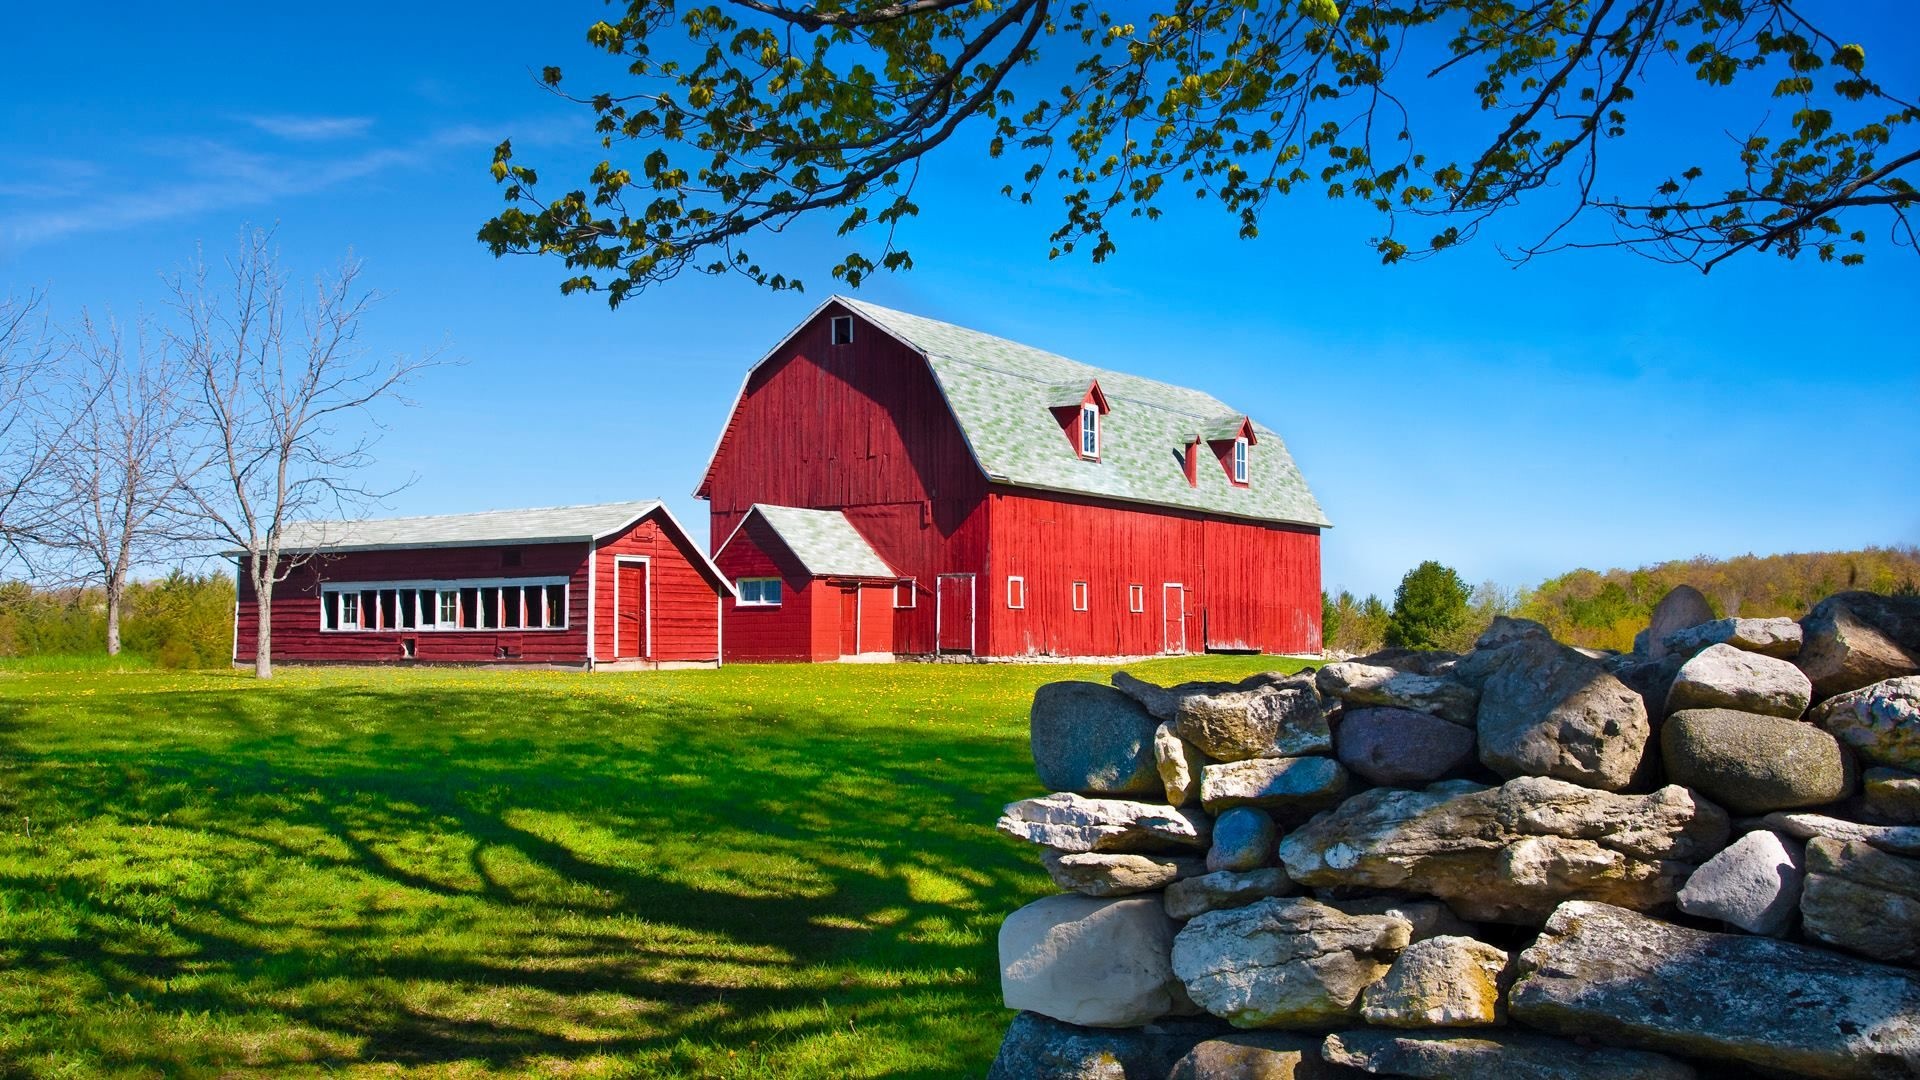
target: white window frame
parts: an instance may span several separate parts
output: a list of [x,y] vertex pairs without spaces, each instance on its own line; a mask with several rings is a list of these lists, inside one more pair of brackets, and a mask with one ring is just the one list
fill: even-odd
[[[1006,580],[1007,584],[1006,602],[1009,610],[1021,610],[1025,609],[1026,591],[1026,584],[1023,576],[1015,575],[1009,575]],[[1018,592],[1018,602],[1016,602],[1016,585]]]
[[[785,591],[783,580],[777,576],[757,576],[737,578],[735,584],[739,597],[735,606],[754,608],[776,608],[782,606]],[[746,599],[746,586],[750,583],[766,583],[775,582],[780,592],[780,599],[772,601]]]
[[1245,437],[1240,437],[1235,440],[1233,452],[1232,470],[1234,482],[1243,485],[1248,483],[1249,443]]
[[1072,607],[1075,612],[1086,612],[1089,608],[1089,587],[1087,581],[1073,581],[1072,586]]
[[[539,633],[562,632],[570,629],[570,580],[563,576],[355,582],[326,582],[321,585],[320,631],[324,633],[394,633],[398,634],[477,633]],[[459,626],[463,589],[518,589],[522,606],[521,627]],[[547,588],[562,586],[562,625],[532,627],[526,625],[524,589],[539,588],[543,623]],[[395,626],[381,627],[366,624],[362,592],[395,592]],[[336,629],[326,627],[328,606],[345,604],[341,597],[352,597],[356,618],[351,625],[342,616]],[[414,603],[413,626],[407,627],[399,611],[399,593],[412,590]],[[456,618],[450,622],[442,618],[441,597],[449,592],[453,597]],[[433,598],[436,619],[429,625],[420,618],[428,596]],[[494,620],[500,623],[504,598],[497,601]]]
[[[893,606],[895,610],[905,610],[917,608],[917,589],[916,578],[905,578],[896,582],[894,588]],[[905,604],[901,602],[903,588],[905,592]]]
[[1098,459],[1100,455],[1099,407],[1092,403],[1085,403],[1081,406],[1080,429],[1080,453],[1083,458]]
[[[836,316],[831,318],[830,327],[830,344],[837,346],[851,344],[854,340],[854,319],[850,316]],[[845,331],[844,339],[841,334],[843,327]]]
[[1134,613],[1144,613],[1144,584],[1128,584],[1128,596],[1129,612]]

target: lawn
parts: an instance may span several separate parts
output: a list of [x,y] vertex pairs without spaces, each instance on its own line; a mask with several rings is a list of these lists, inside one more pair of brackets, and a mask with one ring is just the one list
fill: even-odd
[[[1008,1017],[999,1006],[994,936],[1003,915],[1051,889],[1032,854],[991,830],[1001,804],[1039,792],[1026,749],[1026,705],[1035,686],[1059,678],[1105,679],[1106,669],[1057,666],[781,666],[588,676],[548,672],[287,670],[269,684],[229,672],[0,671],[0,1073],[69,1076],[328,1072],[736,1077],[949,1077],[983,1073]],[[1135,665],[1145,678],[1235,677],[1290,660],[1205,656]]]

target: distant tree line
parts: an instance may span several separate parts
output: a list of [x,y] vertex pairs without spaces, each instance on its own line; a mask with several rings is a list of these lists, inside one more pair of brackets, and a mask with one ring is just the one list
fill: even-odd
[[1719,617],[1799,617],[1824,597],[1850,588],[1891,594],[1920,592],[1920,546],[1892,546],[1848,551],[1678,560],[1632,570],[1575,570],[1530,589],[1510,589],[1490,581],[1469,589],[1456,571],[1431,560],[1406,573],[1390,605],[1373,595],[1358,599],[1351,592],[1323,593],[1323,638],[1329,650],[1360,655],[1388,647],[1429,648],[1465,652],[1498,615],[1518,616],[1543,623],[1562,642],[1594,648],[1631,650],[1635,635],[1647,626],[1654,605],[1675,586],[1688,583],[1703,592]]
[[359,264],[350,258],[303,289],[281,265],[271,232],[247,228],[234,252],[216,267],[198,256],[168,278],[165,310],[127,323],[83,309],[72,323],[56,323],[44,294],[0,298],[0,572],[16,579],[0,593],[0,655],[101,652],[113,657],[129,646],[167,663],[224,661],[229,647],[208,630],[213,613],[229,624],[235,584],[222,572],[206,577],[180,574],[142,586],[135,575],[220,549],[234,552],[258,599],[262,637],[256,671],[271,675],[266,632],[272,591],[305,557],[280,551],[284,528],[301,517],[351,517],[387,494],[366,489],[357,476],[370,461],[370,410],[436,357],[377,356],[360,341],[361,324],[376,296],[358,284]]

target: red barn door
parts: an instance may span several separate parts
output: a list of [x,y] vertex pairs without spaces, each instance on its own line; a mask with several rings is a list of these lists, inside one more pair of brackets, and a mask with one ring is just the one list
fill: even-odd
[[640,560],[619,559],[616,563],[615,602],[615,659],[638,659],[647,656],[648,638],[648,563]]
[[859,589],[857,585],[840,589],[840,651],[842,656],[856,656],[860,651],[859,631],[860,605]]
[[1163,651],[1170,654],[1187,652],[1184,587],[1179,583],[1163,583]]
[[949,574],[939,576],[937,580],[936,611],[939,652],[972,654],[975,648],[974,619],[974,574]]

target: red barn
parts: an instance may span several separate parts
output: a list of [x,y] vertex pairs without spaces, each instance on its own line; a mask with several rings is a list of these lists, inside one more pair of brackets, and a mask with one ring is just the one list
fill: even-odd
[[987,334],[837,296],[821,306],[749,371],[695,496],[709,500],[715,560],[740,589],[723,603],[728,658],[817,660],[894,655],[1116,657],[1199,651],[1317,652],[1321,647],[1319,537],[1328,523],[1278,433],[1205,393],[1095,367]]
[[[299,522],[289,528],[284,550],[307,558],[273,593],[271,642],[274,662],[523,664],[625,668],[717,664],[721,657],[720,604],[733,588],[661,502],[651,501],[348,522]],[[248,577],[241,573],[234,639],[234,663],[252,663],[257,646],[257,610]]]

